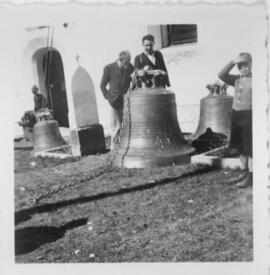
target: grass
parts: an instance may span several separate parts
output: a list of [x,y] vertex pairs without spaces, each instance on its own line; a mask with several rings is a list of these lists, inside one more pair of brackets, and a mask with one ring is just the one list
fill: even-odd
[[96,168],[104,164],[106,155],[89,156],[76,161],[69,161],[34,159],[28,150],[15,150],[15,246],[16,262],[20,263],[115,262],[181,262],[190,261],[194,262],[219,261],[253,261],[252,188],[239,189],[233,184],[228,184],[229,179],[237,177],[240,172],[231,170],[206,170],[160,184],[143,184],[165,175],[174,176],[183,168],[175,166],[149,170],[131,169],[119,169],[103,175],[92,181],[77,185],[52,196],[37,206],[27,206],[27,199],[37,192],[41,192],[82,176],[87,176]]

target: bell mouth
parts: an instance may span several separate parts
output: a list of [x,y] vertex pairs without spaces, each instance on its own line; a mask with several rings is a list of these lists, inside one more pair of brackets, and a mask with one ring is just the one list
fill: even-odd
[[[123,162],[123,167],[128,168],[146,169],[149,168],[162,167],[178,165],[183,165],[190,164],[191,160],[191,156],[195,153],[195,148],[187,145],[183,145],[181,151],[176,152],[172,153],[163,153],[163,154],[156,152],[152,152],[152,154],[145,154],[142,152],[138,154],[138,151],[130,150],[130,151],[125,158]],[[122,164],[119,159],[116,159],[114,163],[114,167],[121,167]]]

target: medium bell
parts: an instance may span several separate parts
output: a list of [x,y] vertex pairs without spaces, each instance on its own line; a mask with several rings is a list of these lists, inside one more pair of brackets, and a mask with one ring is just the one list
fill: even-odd
[[201,99],[200,104],[200,114],[199,123],[197,129],[193,135],[192,135],[191,139],[195,139],[207,132],[207,128],[210,128],[213,132],[226,135],[229,139],[230,133],[233,97],[228,95],[226,91],[227,86],[218,84],[210,84],[206,86],[209,91],[209,95]]
[[38,122],[34,125],[33,129],[34,135],[34,152],[37,152],[44,151],[63,146],[68,144],[64,141],[64,140],[60,132],[58,122],[54,120],[53,120],[46,114],[42,113],[38,115],[37,114]]
[[175,94],[163,88],[136,88],[125,101],[124,116],[124,120],[122,130],[122,135],[120,132],[119,143],[116,150],[116,154],[113,165],[118,167],[135,168],[147,168],[161,166],[167,166],[177,164],[183,164],[190,163],[190,155],[195,151],[193,147],[189,146],[186,142],[181,132],[178,122],[175,98]]

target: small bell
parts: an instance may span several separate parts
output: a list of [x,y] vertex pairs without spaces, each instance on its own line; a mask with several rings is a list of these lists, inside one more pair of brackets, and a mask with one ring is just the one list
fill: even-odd
[[37,115],[38,121],[34,126],[33,128],[34,138],[34,152],[37,152],[44,151],[63,146],[67,144],[63,138],[60,132],[58,122],[52,119],[51,120],[51,115],[46,113],[41,113]]
[[206,86],[209,91],[209,95],[201,99],[200,104],[200,114],[199,123],[197,129],[191,138],[194,140],[195,139],[202,135],[206,132],[207,128],[211,128],[212,132],[226,135],[229,139],[230,134],[233,97],[228,95],[226,91],[227,86],[216,83],[214,84],[209,84]]

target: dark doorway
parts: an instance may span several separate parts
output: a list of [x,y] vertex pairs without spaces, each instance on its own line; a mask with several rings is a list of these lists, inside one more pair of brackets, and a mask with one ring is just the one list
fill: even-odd
[[64,70],[61,56],[58,51],[54,50],[46,51],[42,61],[42,65],[45,77],[45,86],[47,95],[48,103],[48,108],[52,109],[54,119],[58,122],[60,127],[69,127],[68,114],[68,108],[66,90],[64,74]]

